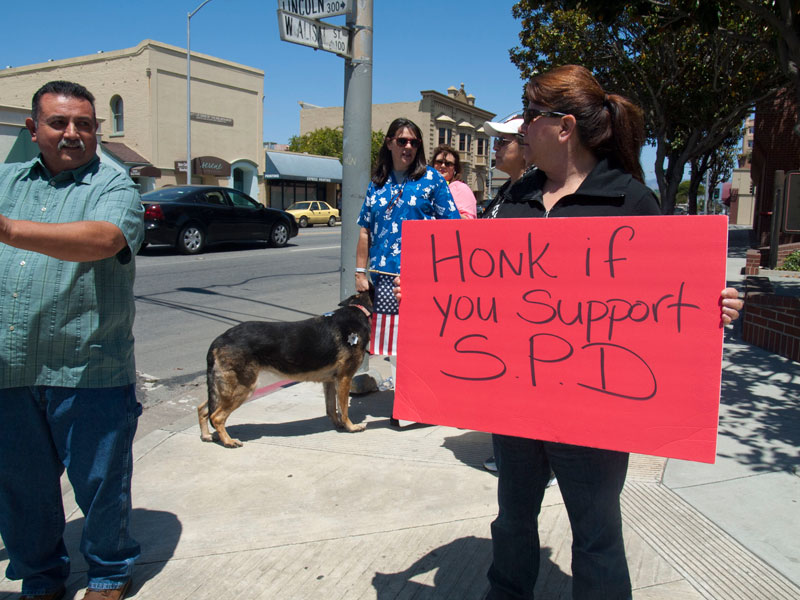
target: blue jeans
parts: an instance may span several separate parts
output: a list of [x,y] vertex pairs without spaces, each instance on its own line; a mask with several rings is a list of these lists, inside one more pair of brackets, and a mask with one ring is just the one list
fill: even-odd
[[6,575],[10,579],[22,579],[22,594],[40,594],[54,592],[63,585],[71,569],[63,538],[65,519],[61,495],[60,477],[66,468],[77,502],[85,517],[80,549],[88,564],[88,586],[98,589],[118,588],[131,577],[134,561],[139,557],[139,546],[129,533],[131,509],[132,442],[141,408],[135,397],[135,385],[95,389],[38,386],[0,389],[0,532],[10,560]]
[[494,453],[498,469],[498,492],[499,514],[491,526],[493,547],[493,562],[488,573],[491,588],[487,600],[533,600],[540,560],[540,544],[538,532],[538,517],[551,469],[555,473],[572,528],[572,591],[574,600],[627,600],[631,598],[631,586],[623,540],[619,497],[624,484],[629,456],[625,453],[493,434]]

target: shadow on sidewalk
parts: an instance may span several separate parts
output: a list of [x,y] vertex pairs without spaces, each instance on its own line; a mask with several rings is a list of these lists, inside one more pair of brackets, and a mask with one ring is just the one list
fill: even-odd
[[[725,358],[732,363],[723,369],[722,378],[719,434],[737,441],[742,450],[726,457],[750,466],[754,471],[767,472],[785,471],[798,473],[800,466],[797,450],[800,445],[800,378],[797,374],[797,363],[750,345],[739,342],[726,346]],[[727,456],[722,451],[719,456]]]
[[[491,563],[492,549],[491,540],[469,536],[454,540],[427,553],[403,571],[392,573],[376,572],[372,580],[377,600],[458,598],[462,600],[481,600],[489,589],[486,574]],[[566,574],[551,560],[552,552],[551,548],[543,547],[541,551],[541,560],[539,576],[536,587],[536,594],[551,600],[567,600],[571,594],[571,578]],[[432,585],[417,580],[435,570]]]
[[[136,508],[132,510],[131,533],[142,548],[142,554],[136,563],[133,584],[130,594],[134,595],[145,582],[157,576],[173,555],[182,533],[182,524],[174,513]],[[88,567],[79,549],[81,537],[85,519],[82,517],[65,523],[64,540],[72,563],[70,581],[75,581],[75,576],[81,574],[77,581],[77,587],[70,585],[69,589],[73,592],[84,587],[86,583],[85,574]],[[0,561],[8,560],[7,549],[3,546],[0,550]]]
[[[325,407],[320,385],[319,412],[319,417],[278,423],[255,423],[226,425],[226,429],[231,436],[245,442],[268,437],[295,437],[319,434],[332,429],[333,425],[325,413]],[[351,396],[349,415],[353,423],[358,424],[364,422],[367,416],[383,418],[386,421],[369,423],[371,427],[389,426],[389,419],[391,415],[393,399],[393,391],[384,391],[367,394]],[[342,433],[350,434],[340,429]]]

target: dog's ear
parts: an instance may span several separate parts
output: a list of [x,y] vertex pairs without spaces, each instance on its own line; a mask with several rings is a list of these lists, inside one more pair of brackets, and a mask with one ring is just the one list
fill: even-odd
[[369,310],[372,310],[374,294],[374,286],[370,281],[368,291],[359,292],[343,300],[339,304],[339,306],[361,305]]

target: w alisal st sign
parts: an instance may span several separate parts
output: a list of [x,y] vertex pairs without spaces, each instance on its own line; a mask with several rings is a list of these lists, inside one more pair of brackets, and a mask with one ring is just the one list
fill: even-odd
[[332,25],[317,19],[348,14],[351,2],[347,0],[279,0],[277,13],[281,40],[331,52],[346,58],[350,58],[350,32],[348,28]]

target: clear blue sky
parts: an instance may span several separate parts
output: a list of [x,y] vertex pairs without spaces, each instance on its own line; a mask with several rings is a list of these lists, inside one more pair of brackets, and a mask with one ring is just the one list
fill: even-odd
[[[447,88],[464,83],[467,93],[476,96],[476,105],[504,117],[521,106],[522,80],[509,58],[509,49],[517,45],[520,25],[511,15],[512,2],[489,0],[402,1],[374,0],[374,37],[373,104],[419,100],[419,90],[432,89],[445,93]],[[344,60],[331,54],[279,40],[276,0],[212,0],[191,18],[191,50],[262,69],[265,73],[264,140],[284,143],[299,132],[299,100],[326,107],[343,105]],[[0,41],[0,67],[19,66],[131,47],[148,38],[186,48],[186,15],[203,0],[142,0],[123,2],[104,0],[39,1],[32,3],[5,1],[0,13],[6,26]],[[652,157],[643,161],[647,180],[652,179]],[[329,20],[335,24],[343,24],[343,18]]]

